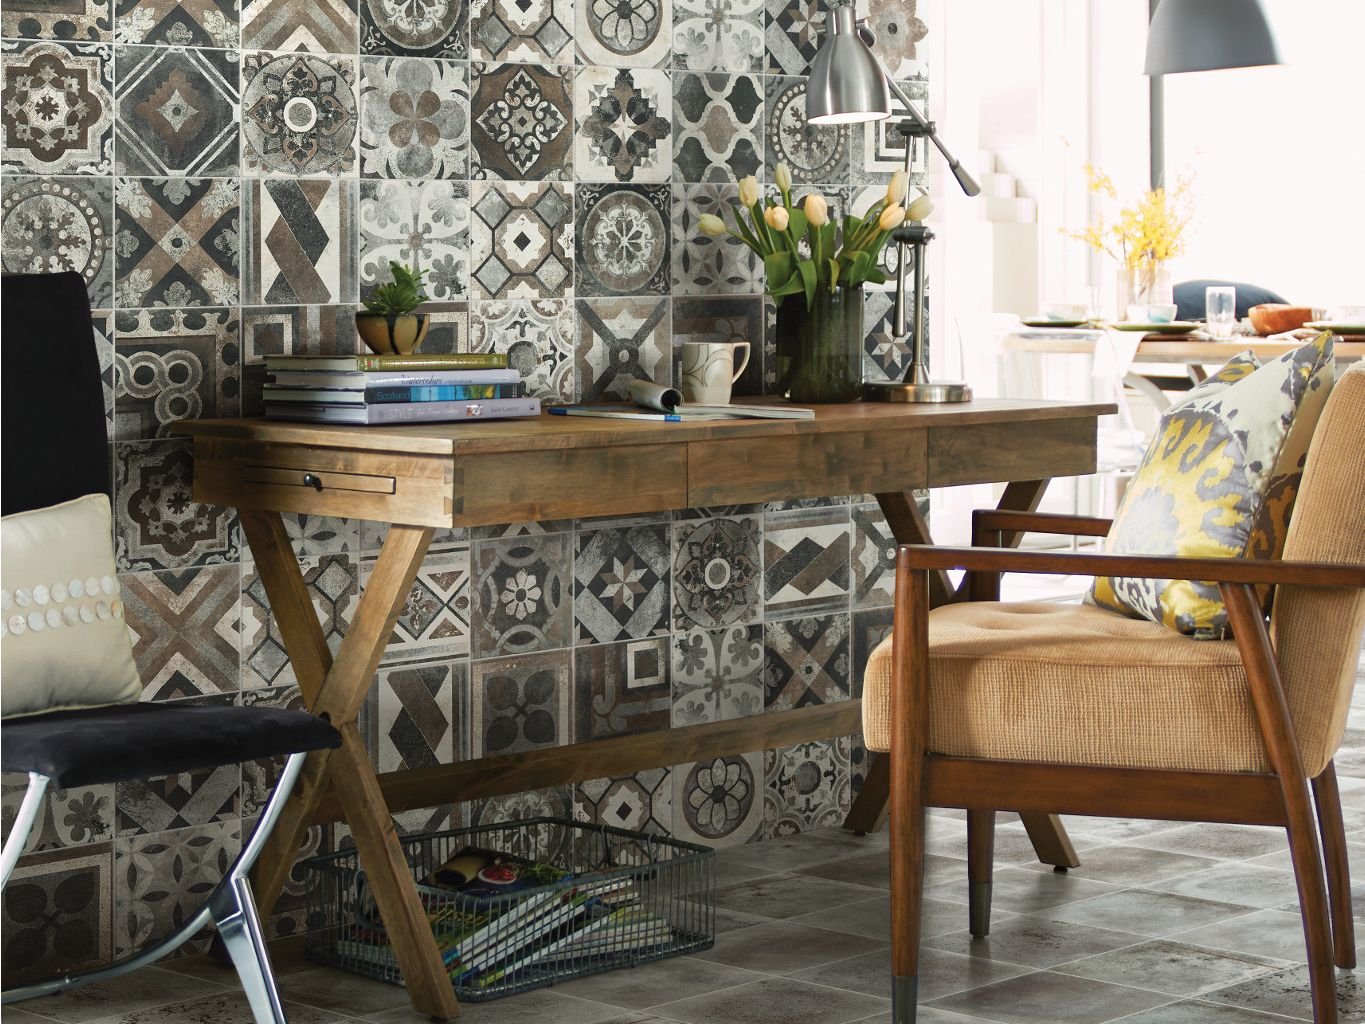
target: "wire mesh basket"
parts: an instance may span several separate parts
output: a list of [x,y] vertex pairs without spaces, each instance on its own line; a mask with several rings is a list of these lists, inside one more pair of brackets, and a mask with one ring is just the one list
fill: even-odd
[[[680,841],[601,825],[547,817],[415,835],[401,841],[455,992],[462,1001],[483,1001],[622,966],[628,966],[709,948],[714,943],[716,874],[714,850]],[[307,919],[316,923],[306,939],[308,959],[393,984],[404,983],[354,849],[309,859],[304,866],[311,881]],[[466,848],[495,851],[554,869],[541,876],[555,879],[502,894],[473,896],[427,883],[435,871]]]

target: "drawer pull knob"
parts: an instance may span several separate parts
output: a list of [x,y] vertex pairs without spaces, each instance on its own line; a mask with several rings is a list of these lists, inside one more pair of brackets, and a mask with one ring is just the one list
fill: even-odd
[[310,473],[305,473],[302,478],[302,481],[305,486],[310,486],[319,492],[323,490],[323,482],[317,475]]

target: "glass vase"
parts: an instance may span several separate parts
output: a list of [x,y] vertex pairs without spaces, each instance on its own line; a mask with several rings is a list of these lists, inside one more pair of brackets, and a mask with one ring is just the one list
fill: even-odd
[[1174,302],[1173,291],[1169,270],[1163,264],[1152,267],[1142,268],[1121,267],[1118,271],[1116,290],[1116,317],[1121,320],[1127,318],[1128,305],[1167,305]]
[[812,306],[808,308],[805,293],[785,296],[777,306],[776,327],[777,385],[784,397],[793,402],[807,404],[838,403],[858,400],[861,396],[863,376],[864,316],[864,295],[862,287],[829,289],[822,287],[816,290]]

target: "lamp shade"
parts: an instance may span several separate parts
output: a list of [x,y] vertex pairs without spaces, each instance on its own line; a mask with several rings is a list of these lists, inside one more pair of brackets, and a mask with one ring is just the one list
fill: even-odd
[[886,80],[874,56],[858,34],[853,7],[845,5],[833,8],[829,13],[825,40],[812,62],[807,89],[807,121],[813,124],[843,124],[885,119],[891,115],[891,99]]
[[1269,25],[1258,0],[1160,0],[1152,14],[1147,41],[1145,74],[1154,75],[1277,64],[1281,63]]

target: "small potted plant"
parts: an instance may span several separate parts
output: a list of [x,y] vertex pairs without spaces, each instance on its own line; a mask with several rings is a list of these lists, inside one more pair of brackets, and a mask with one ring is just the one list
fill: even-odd
[[356,314],[357,329],[365,344],[376,354],[408,354],[417,350],[424,338],[428,328],[428,315],[414,311],[429,297],[424,292],[422,279],[424,272],[390,260],[391,281],[378,285],[364,304],[367,309]]

